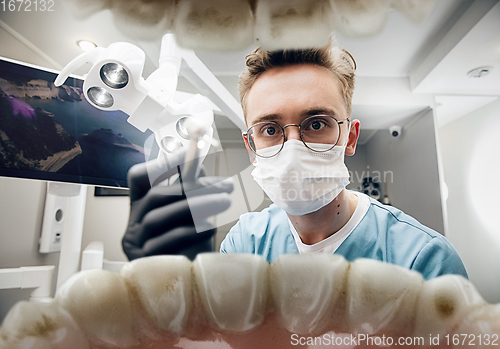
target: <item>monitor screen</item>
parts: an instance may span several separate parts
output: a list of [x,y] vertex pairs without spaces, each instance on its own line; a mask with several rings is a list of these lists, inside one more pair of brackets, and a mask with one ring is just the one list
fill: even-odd
[[85,99],[82,88],[84,80],[70,76],[63,85],[57,88],[53,83],[58,73],[45,69],[0,57],[0,176],[6,176],[118,187],[127,187],[127,172],[131,166],[156,156],[158,151],[152,131],[141,132],[127,122],[128,115],[120,111],[102,111],[90,105]]

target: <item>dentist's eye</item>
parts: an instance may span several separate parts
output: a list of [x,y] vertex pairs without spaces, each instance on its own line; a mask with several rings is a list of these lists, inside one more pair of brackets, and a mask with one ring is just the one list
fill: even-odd
[[266,129],[265,130],[265,135],[271,136],[275,135],[277,131],[275,127],[274,126],[270,126]]
[[308,120],[304,128],[304,131],[318,131],[322,130],[329,125],[328,124],[328,123],[324,121],[326,120],[320,119],[315,119],[311,120]]
[[317,130],[318,130],[324,127],[325,125],[325,124],[317,120],[313,122],[310,126],[312,129]]
[[259,137],[268,138],[272,138],[281,136],[281,131],[278,125],[277,125],[273,123],[266,123],[268,124],[263,124],[256,128],[256,133]]

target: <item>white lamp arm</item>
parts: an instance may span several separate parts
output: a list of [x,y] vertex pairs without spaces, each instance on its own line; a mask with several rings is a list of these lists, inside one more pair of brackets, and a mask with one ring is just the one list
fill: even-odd
[[181,49],[181,56],[184,63],[181,68],[181,74],[203,94],[219,107],[223,114],[227,116],[242,132],[246,132],[247,129],[244,120],[243,111],[240,104],[214,75],[196,55],[194,51]]

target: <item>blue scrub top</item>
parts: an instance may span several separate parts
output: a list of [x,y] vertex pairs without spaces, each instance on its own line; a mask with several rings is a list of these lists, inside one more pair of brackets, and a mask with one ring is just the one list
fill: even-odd
[[[445,274],[456,274],[468,277],[464,266],[457,252],[451,244],[444,236],[429,228],[422,225],[414,218],[391,206],[383,205],[377,201],[370,198],[370,207],[361,221],[339,247],[335,253],[343,256],[349,261],[353,261],[358,258],[369,258],[402,266],[421,273],[426,280]],[[288,217],[284,211],[274,204],[260,212],[253,212],[242,215],[239,221],[229,232],[221,245],[220,252],[225,253],[250,253],[264,256],[268,262],[274,261],[279,255],[289,253],[299,253],[289,226]]]

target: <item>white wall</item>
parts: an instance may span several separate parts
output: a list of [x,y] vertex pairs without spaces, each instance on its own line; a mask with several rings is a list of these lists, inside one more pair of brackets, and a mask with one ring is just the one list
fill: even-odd
[[445,179],[449,193],[447,204],[449,233],[448,238],[456,248],[464,261],[471,281],[487,301],[491,303],[500,303],[500,187],[498,180],[500,173],[500,99],[438,129],[439,132]]

